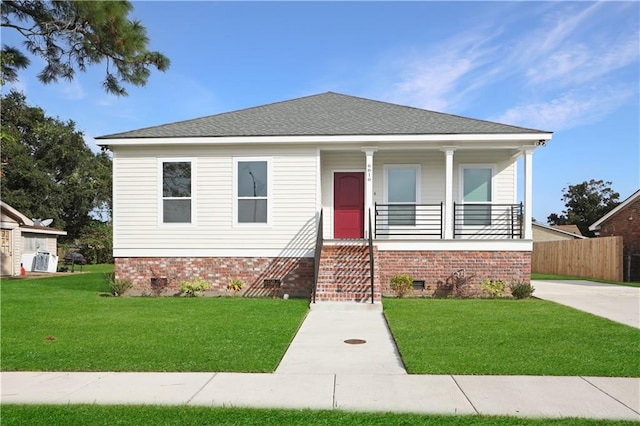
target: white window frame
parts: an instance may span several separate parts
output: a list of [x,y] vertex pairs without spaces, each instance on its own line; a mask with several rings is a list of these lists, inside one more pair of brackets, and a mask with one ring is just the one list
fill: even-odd
[[[270,227],[272,222],[273,196],[272,157],[233,157],[233,227]],[[239,214],[238,202],[241,198],[238,197],[238,166],[240,162],[261,162],[259,161],[267,162],[267,194],[266,198],[267,202],[267,222],[262,222],[250,223],[238,221],[238,212]],[[244,197],[241,199],[253,199],[253,197]],[[260,197],[256,199],[262,199],[265,197]]]
[[[459,164],[458,195],[458,202],[461,204],[488,204],[493,205],[495,201],[496,185],[496,174],[497,166],[493,163],[469,163],[465,164]],[[467,169],[491,169],[491,195],[490,193],[491,200],[487,202],[468,202],[464,201],[464,171]],[[464,227],[468,228],[491,227],[492,225],[491,211],[494,209],[491,206],[490,211],[489,224],[483,225],[464,225],[464,212],[463,215],[463,219],[459,220],[458,224]]]
[[[389,169],[398,169],[396,168],[413,169],[416,171],[416,186],[415,203],[403,203],[406,204],[421,204],[421,164],[383,164],[383,177],[384,175],[383,184],[383,203],[389,205],[388,196],[389,196],[388,189],[388,173]],[[391,229],[395,227],[411,227],[411,225],[390,225],[387,220],[386,226]],[[413,227],[417,227],[419,223],[419,219],[417,216],[417,207],[416,209],[416,216]],[[402,203],[393,203],[396,204],[404,204]]]
[[[158,163],[157,167],[158,173],[158,225],[164,227],[191,227],[196,225],[196,203],[197,173],[197,167],[196,158],[190,157],[172,157],[168,158],[158,158]],[[163,192],[163,163],[188,162],[191,164],[191,197],[164,197]],[[179,222],[164,222],[164,199],[170,200],[173,199],[189,199],[191,203],[191,215],[190,222],[181,223]]]

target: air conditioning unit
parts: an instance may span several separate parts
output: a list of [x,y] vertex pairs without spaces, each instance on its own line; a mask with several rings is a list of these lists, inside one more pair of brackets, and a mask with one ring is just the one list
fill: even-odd
[[33,262],[32,271],[37,272],[48,272],[49,263],[50,257],[50,252],[37,252],[33,258]]

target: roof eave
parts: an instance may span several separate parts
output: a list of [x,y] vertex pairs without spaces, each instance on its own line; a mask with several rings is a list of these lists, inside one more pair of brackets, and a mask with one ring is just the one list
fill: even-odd
[[487,142],[510,141],[535,144],[548,141],[552,138],[552,133],[503,133],[481,134],[415,134],[407,135],[403,134],[387,135],[338,135],[262,136],[233,136],[189,137],[108,138],[104,137],[96,138],[98,146],[128,146],[177,144],[178,145],[202,145],[253,144],[259,143],[272,144],[324,144],[349,142],[356,143],[360,142],[367,143],[375,142],[388,143],[423,142],[441,142],[445,143],[460,142]]
[[580,239],[588,239],[588,237],[574,233],[550,226],[536,222],[532,222],[532,226],[537,226],[544,229],[557,233],[569,236]]
[[67,235],[67,232],[63,230],[59,230],[54,228],[41,227],[37,226],[23,226],[21,229],[31,233],[52,235],[65,236]]

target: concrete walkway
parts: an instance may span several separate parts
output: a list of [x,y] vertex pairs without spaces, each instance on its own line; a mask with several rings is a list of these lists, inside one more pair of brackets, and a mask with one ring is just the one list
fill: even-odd
[[4,372],[0,375],[3,403],[40,404],[140,404],[227,407],[271,407],[297,409],[335,409],[361,411],[384,411],[458,415],[465,414],[501,415],[554,418],[565,417],[578,417],[600,419],[623,419],[640,421],[640,378],[500,376],[345,374],[253,374],[227,373],[107,373],[23,372]]
[[640,288],[577,280],[551,280],[539,281],[531,281],[535,289],[534,296],[538,298],[555,302],[640,329]]
[[353,304],[324,302],[311,305],[311,309],[277,369],[275,373],[354,374],[407,374],[383,314],[382,304]]
[[[14,372],[0,372],[1,403],[37,404],[134,404],[189,405],[220,407],[237,407],[333,409],[360,411],[386,411],[457,415],[462,414],[501,415],[550,418],[569,417],[640,420],[640,378],[428,375],[407,375],[383,316],[381,305],[345,305],[319,304],[313,306],[278,368],[275,374],[212,373]],[[347,343],[351,338],[359,341]]]

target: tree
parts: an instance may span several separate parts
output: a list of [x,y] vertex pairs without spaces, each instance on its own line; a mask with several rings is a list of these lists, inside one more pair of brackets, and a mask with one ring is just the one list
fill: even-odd
[[[44,1],[24,0],[19,1],[2,1],[1,14],[1,26],[15,30],[25,37],[25,47],[28,52],[45,60],[46,64],[37,77],[44,83],[56,82],[61,78],[72,81],[77,69],[84,72],[87,66],[106,62],[106,75],[103,84],[106,91],[118,95],[127,95],[122,83],[144,86],[150,74],[150,66],[162,71],[168,69],[170,62],[162,53],[148,50],[149,40],[144,26],[138,21],[128,20],[128,14],[134,9],[129,1]],[[3,45],[0,73],[3,81],[16,81],[18,69],[28,67],[28,60],[17,48]]]
[[565,203],[566,208],[561,215],[554,213],[548,216],[548,223],[552,225],[561,225],[572,224],[577,225],[583,235],[591,237],[595,234],[587,228],[619,204],[619,194],[611,189],[612,182],[606,182],[602,180],[592,180],[573,185],[569,185],[567,188],[563,188],[563,195],[562,199]]
[[31,218],[54,219],[53,226],[67,231],[69,241],[77,238],[92,224],[94,212],[98,209],[111,209],[111,161],[107,154],[94,154],[84,141],[82,132],[76,130],[74,121],[64,121],[46,116],[41,108],[28,106],[24,95],[13,91],[2,99],[0,106],[2,117],[2,172],[0,179],[2,200]]

